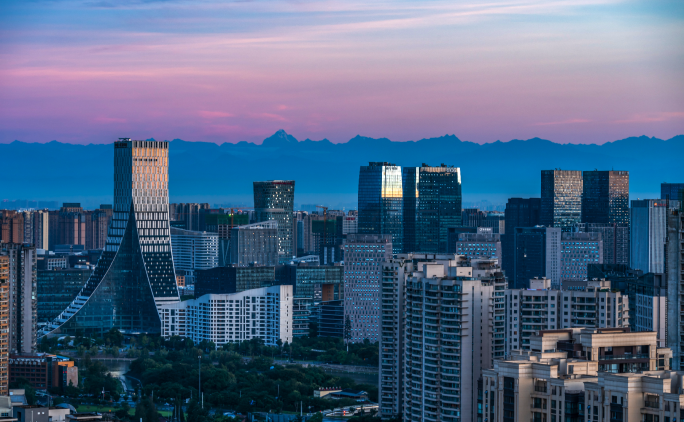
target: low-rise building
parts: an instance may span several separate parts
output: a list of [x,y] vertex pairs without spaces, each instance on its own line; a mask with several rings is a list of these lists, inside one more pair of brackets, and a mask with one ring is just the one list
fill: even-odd
[[78,370],[73,361],[65,357],[41,353],[36,355],[27,356],[21,355],[11,355],[9,361],[9,377],[10,383],[16,382],[19,378],[23,378],[29,381],[33,388],[43,390],[53,387],[62,389],[70,385],[76,387],[78,386]]
[[228,294],[208,294],[198,298],[162,306],[160,310],[162,325],[161,329],[163,337],[179,336],[190,339],[196,343],[206,340],[212,342],[218,346],[232,342],[240,342],[256,338],[262,339],[267,346],[275,346],[279,340],[283,343],[292,342],[293,326],[293,299],[292,286],[272,286]]
[[497,422],[527,422],[602,421],[643,422],[668,421],[678,417],[679,402],[684,403],[684,394],[680,395],[684,373],[671,371],[669,366],[672,355],[671,348],[657,348],[657,332],[630,332],[628,328],[616,329],[576,329],[543,331],[531,337],[531,351],[516,351],[508,359],[495,361],[493,368],[483,370],[479,385],[478,404],[478,420]]

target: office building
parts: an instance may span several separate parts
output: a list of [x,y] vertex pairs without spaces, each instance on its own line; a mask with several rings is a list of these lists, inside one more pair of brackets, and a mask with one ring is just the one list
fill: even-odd
[[9,264],[8,268],[9,284],[9,353],[35,353],[37,343],[36,328],[37,319],[36,280],[36,250],[33,246],[17,244],[3,244],[0,249],[0,255],[8,256]]
[[210,341],[219,346],[229,343],[247,341],[257,338],[262,340],[266,346],[277,346],[279,342],[292,343],[292,318],[293,298],[291,286],[272,286],[256,289],[252,289],[237,293],[227,294],[208,294],[199,298],[162,306],[160,310],[162,321],[162,337],[178,336],[190,339],[196,344],[205,340]]
[[540,198],[509,198],[506,205],[505,212],[505,232],[501,234],[502,252],[502,260],[501,265],[509,280],[509,284],[514,285],[514,267],[515,253],[514,238],[515,228],[520,227],[534,227],[540,224],[540,219],[539,215],[541,206],[541,202]]
[[94,211],[85,212],[86,216],[86,222],[85,226],[86,236],[85,247],[87,250],[96,249],[104,249],[106,244],[108,228],[112,218],[113,212],[112,204],[104,204]]
[[576,329],[541,332],[531,337],[531,351],[519,351],[505,360],[497,360],[493,368],[484,370],[479,386],[478,401],[480,412],[475,420],[503,422],[625,421],[674,421],[679,419],[679,406],[684,397],[681,386],[683,373],[671,372],[669,362],[672,352],[669,348],[658,348],[655,333],[634,333],[626,329]]
[[187,284],[194,284],[194,275],[196,270],[202,270],[217,267],[219,263],[218,240],[218,234],[210,232],[200,232],[170,227],[171,239],[171,246],[175,271],[185,276]]
[[513,237],[514,245],[513,268],[513,281],[508,280],[512,288],[526,288],[528,281],[536,277],[541,278],[549,278],[555,288],[560,288],[561,280],[561,229],[538,226],[526,228],[517,227],[510,233]]
[[51,321],[58,317],[60,313],[64,311],[77,296],[88,280],[92,272],[90,266],[82,266],[82,268],[69,268],[64,267],[37,270],[37,322],[42,323],[46,323]]
[[390,235],[394,254],[403,252],[404,231],[402,173],[400,166],[384,162],[370,162],[368,166],[361,166],[359,176],[358,201],[358,234]]
[[354,215],[348,215],[343,218],[343,225],[342,229],[344,235],[350,234],[354,234],[358,233],[358,217]]
[[466,256],[467,259],[496,259],[501,263],[502,253],[500,235],[498,234],[479,232],[481,233],[464,233],[459,235],[459,239],[456,244],[455,254]]
[[317,305],[316,319],[318,332],[318,337],[326,337],[343,338],[344,334],[344,326],[345,322],[344,313],[344,300],[331,300],[322,302]]
[[344,299],[344,267],[340,265],[323,265],[303,263],[293,263],[281,266],[276,269],[276,278],[279,284],[293,286],[293,294],[296,299],[306,299],[310,304],[326,301],[340,300]]
[[229,263],[238,266],[246,266],[252,264],[271,266],[278,265],[279,258],[278,227],[278,222],[274,220],[234,227],[231,231],[230,242],[230,256]]
[[33,388],[41,390],[46,390],[50,388],[58,388],[63,391],[64,388],[70,386],[78,387],[78,368],[73,361],[65,357],[41,353],[36,355],[12,355],[9,360],[10,382],[15,382],[22,378],[28,380]]
[[255,216],[256,222],[260,222],[272,220],[278,221],[279,263],[286,262],[296,256],[296,223],[293,217],[293,213],[295,189],[295,180],[272,180],[263,182],[253,182]]
[[583,183],[583,189],[581,209],[581,222],[599,224],[629,224],[630,220],[629,209],[629,171],[600,171],[582,171]]
[[565,287],[562,291],[552,287],[551,279],[546,278],[536,278],[529,281],[530,287],[525,289],[506,289],[506,357],[520,350],[530,350],[532,336],[538,331],[566,329],[575,327],[604,328],[616,327],[621,328],[629,326],[629,313],[630,303],[629,298],[618,291],[611,291],[611,282],[604,280],[594,280],[573,283]]
[[462,226],[467,227],[487,227],[492,228],[492,233],[502,234],[505,230],[505,215],[503,212],[495,211],[484,211],[477,208],[467,208],[462,210]]
[[628,296],[630,305],[629,309],[630,325],[632,331],[653,331],[657,333],[658,343],[659,347],[665,347],[667,343],[667,292],[666,277],[662,274],[647,273],[640,275],[634,279],[626,281],[625,294]]
[[660,199],[665,200],[671,200],[684,201],[684,197],[682,196],[684,193],[684,183],[661,183],[661,194]]
[[484,369],[492,368],[495,360],[504,357],[505,339],[504,314],[504,299],[506,280],[496,260],[485,260],[468,262],[464,260],[449,261],[424,264],[421,271],[412,273],[405,281],[405,302],[406,324],[404,360],[405,360],[403,417],[405,421],[445,420],[462,420],[475,421],[478,411],[478,382]]
[[586,233],[599,233],[603,242],[603,263],[610,264],[618,264],[629,265],[630,253],[630,233],[629,224],[617,223],[600,224],[598,223],[579,223],[573,228],[573,232]]
[[665,269],[665,252],[666,226],[668,207],[676,209],[679,205],[679,201],[655,200],[633,200],[631,211],[631,234],[630,244],[631,250],[630,265],[632,269],[638,269],[645,272],[664,273]]
[[434,167],[423,163],[422,167],[406,167],[402,169],[403,185],[404,252],[441,253],[446,253],[447,247],[448,227],[462,226],[462,197],[460,168],[444,165]]
[[667,216],[666,251],[665,259],[666,263],[665,274],[667,290],[667,346],[674,351],[673,367],[678,370],[684,369],[684,314],[681,307],[684,302],[684,208],[679,210],[673,209],[669,210]]
[[0,396],[7,396],[9,383],[8,361],[9,357],[9,337],[7,334],[9,331],[9,312],[10,307],[9,300],[10,296],[9,273],[10,261],[9,255],[0,254],[0,331],[6,335],[0,335]]
[[582,281],[587,279],[587,270],[589,264],[601,264],[604,262],[603,255],[603,241],[600,233],[587,233],[565,232],[561,234],[561,266],[560,271],[561,283],[568,281]]
[[380,337],[380,281],[382,269],[382,265],[392,257],[392,235],[354,234],[349,234],[343,247],[345,256],[344,269],[344,298],[345,320],[350,319],[352,329],[350,342],[363,342],[366,338],[372,342],[379,341]]
[[549,227],[555,227],[560,229],[565,232],[570,231],[573,226],[581,221],[583,186],[582,171],[554,170],[543,170],[541,173],[541,195],[540,224]]
[[228,267],[219,267],[202,270],[197,270],[195,274],[195,298],[199,298],[207,294],[220,294],[237,293],[248,290],[266,287],[276,284],[275,267],[271,266],[254,266],[242,267],[230,266]]
[[123,138],[114,143],[114,198],[113,215],[105,248],[92,275],[78,296],[45,330],[67,334],[80,333],[87,335],[106,332],[113,328],[125,333],[159,333],[161,327],[158,310],[162,304],[179,301],[171,245],[168,206],[168,142],[148,141],[133,141],[128,138]]
[[173,226],[175,227],[193,231],[200,231],[201,221],[202,218],[201,214],[210,208],[208,203],[175,203],[169,205],[169,216],[170,220],[176,222]]

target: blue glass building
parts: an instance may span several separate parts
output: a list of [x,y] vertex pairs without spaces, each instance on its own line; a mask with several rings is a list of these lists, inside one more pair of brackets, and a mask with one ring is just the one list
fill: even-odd
[[385,162],[370,162],[368,166],[360,166],[358,197],[358,234],[383,234],[392,236],[393,253],[403,253],[403,195],[401,167]]
[[404,252],[439,253],[446,253],[448,249],[448,229],[462,225],[462,197],[460,168],[448,167],[444,164],[435,168],[424,163],[422,167],[404,167],[402,174],[403,178]]

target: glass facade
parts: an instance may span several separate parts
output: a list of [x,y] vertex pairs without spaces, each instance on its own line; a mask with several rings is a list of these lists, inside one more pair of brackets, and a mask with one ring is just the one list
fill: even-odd
[[684,183],[661,183],[661,195],[660,199],[664,199],[684,201]]
[[295,181],[291,180],[271,180],[273,181],[253,182],[255,216],[256,222],[260,222],[272,220],[276,220],[278,224],[279,262],[283,263],[287,262],[296,256],[294,222],[293,218],[294,202]]
[[582,210],[583,180],[581,171],[553,170],[543,170],[541,173],[541,205],[540,216],[541,224],[548,227],[554,227],[561,228],[562,231],[567,232],[572,231],[572,226],[580,222]]
[[146,141],[133,141],[128,138],[123,138],[114,143],[114,199],[113,216],[104,250],[92,275],[72,303],[48,326],[47,330],[59,333],[84,335],[102,333],[114,328],[126,333],[159,333],[161,327],[158,306],[179,301],[170,241],[168,190],[168,142]]
[[361,166],[359,177],[358,200],[358,234],[383,234],[392,236],[393,253],[401,253],[403,249],[403,239],[404,235],[403,224],[403,199],[402,174],[401,167],[393,164],[382,162],[372,162],[367,166]]
[[462,225],[462,198],[460,169],[443,165],[439,167],[432,167],[424,165],[422,167],[412,167],[404,168],[402,173],[404,190],[403,212],[404,216],[404,252],[445,253],[448,248],[448,228]]
[[583,171],[582,223],[610,224],[613,223],[622,224],[628,224],[630,220],[629,213],[629,171]]
[[65,310],[76,297],[86,283],[92,272],[89,268],[71,268],[69,269],[63,269],[37,270],[37,314],[38,322],[48,322],[54,320],[61,312]]

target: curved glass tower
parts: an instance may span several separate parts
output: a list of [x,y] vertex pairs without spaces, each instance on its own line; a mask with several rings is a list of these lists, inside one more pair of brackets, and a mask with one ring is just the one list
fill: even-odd
[[102,333],[114,328],[126,333],[159,333],[161,327],[158,309],[161,305],[179,301],[170,242],[168,204],[168,142],[150,141],[132,141],[128,138],[120,138],[114,145],[114,208],[105,248],[92,275],[76,298],[42,333],[82,335]]

